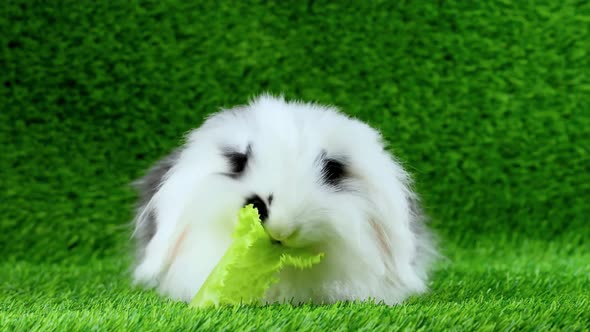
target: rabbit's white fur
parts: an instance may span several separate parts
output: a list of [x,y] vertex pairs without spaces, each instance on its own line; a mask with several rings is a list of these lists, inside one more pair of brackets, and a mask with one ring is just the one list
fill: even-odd
[[[411,189],[411,178],[386,150],[379,133],[364,123],[343,114],[333,107],[301,102],[289,102],[280,97],[264,94],[252,100],[249,104],[222,110],[210,117],[198,128],[187,135],[185,144],[158,163],[136,184],[141,196],[135,220],[138,253],[134,276],[135,282],[156,288],[161,294],[177,300],[190,301],[229,246],[238,210],[257,195],[268,212],[264,225],[270,235],[286,246],[307,246],[325,253],[323,262],[308,270],[287,269],[281,272],[280,281],[268,291],[265,302],[330,303],[338,301],[374,300],[392,305],[404,301],[408,296],[426,291],[430,266],[436,250],[418,207],[418,199]],[[244,170],[235,169],[240,156],[247,157]],[[337,160],[335,164],[326,167],[329,160]]]

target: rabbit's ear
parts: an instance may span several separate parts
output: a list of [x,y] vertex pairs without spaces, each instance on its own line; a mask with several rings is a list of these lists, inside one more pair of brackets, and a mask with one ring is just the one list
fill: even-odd
[[431,243],[430,234],[423,223],[425,219],[419,207],[419,201],[417,196],[411,189],[411,178],[398,162],[394,160],[386,150],[381,150],[378,154],[372,155],[365,171],[365,177],[371,209],[368,213],[368,222],[379,250],[380,256],[389,274],[391,282],[413,291],[420,292],[426,290],[425,280],[427,279],[426,270],[429,266],[429,259],[434,253],[434,247]]
[[156,233],[157,228],[155,212],[152,203],[153,198],[164,181],[165,177],[176,163],[181,153],[181,149],[176,149],[160,160],[153,166],[140,178],[131,184],[138,194],[138,199],[136,205],[136,215],[134,219],[134,229],[133,236],[137,242],[137,255],[140,260],[144,253],[146,247]]
[[[174,260],[176,252],[186,233],[187,227],[183,218],[186,209],[190,207],[193,196],[199,182],[202,178],[220,170],[225,165],[225,161],[220,158],[215,158],[218,152],[216,138],[220,132],[227,132],[224,120],[232,117],[232,110],[213,114],[198,128],[185,133],[182,145],[163,158],[147,171],[145,175],[133,183],[139,195],[138,205],[134,221],[134,231],[133,236],[136,241],[136,263],[134,275],[135,283],[146,283],[152,285],[166,272],[170,263]],[[222,124],[224,128],[219,129]]]

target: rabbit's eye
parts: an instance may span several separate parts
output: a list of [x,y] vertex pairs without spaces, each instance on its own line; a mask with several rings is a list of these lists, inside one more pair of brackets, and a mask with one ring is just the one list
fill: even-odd
[[248,160],[248,156],[246,154],[240,153],[232,153],[227,156],[227,157],[230,164],[230,169],[231,173],[235,174],[239,174],[243,172],[246,166]]
[[234,151],[225,151],[224,156],[227,160],[229,164],[229,173],[228,175],[235,178],[241,175],[245,171],[250,155],[250,146],[245,153]]
[[322,171],[322,176],[325,183],[332,186],[336,186],[340,184],[341,180],[345,177],[346,173],[346,168],[345,164],[341,161],[334,159],[329,158],[324,160]]

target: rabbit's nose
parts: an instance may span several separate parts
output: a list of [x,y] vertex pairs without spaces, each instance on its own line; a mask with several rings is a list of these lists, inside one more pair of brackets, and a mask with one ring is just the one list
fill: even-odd
[[246,199],[245,205],[253,204],[251,205],[258,210],[259,215],[262,222],[263,223],[267,220],[268,216],[268,209],[266,204],[262,198],[260,196],[256,195],[252,195]]

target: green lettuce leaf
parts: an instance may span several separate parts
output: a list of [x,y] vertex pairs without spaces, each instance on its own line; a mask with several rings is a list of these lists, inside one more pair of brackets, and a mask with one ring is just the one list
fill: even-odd
[[214,306],[240,304],[260,304],[266,292],[274,283],[278,282],[278,274],[280,270],[287,266],[303,269],[309,268],[321,261],[324,253],[315,253],[303,248],[289,248],[272,243],[271,239],[260,222],[258,211],[252,205],[248,205],[239,210],[238,223],[232,235],[233,242],[217,265],[210,274],[190,304],[190,307],[199,308]]

